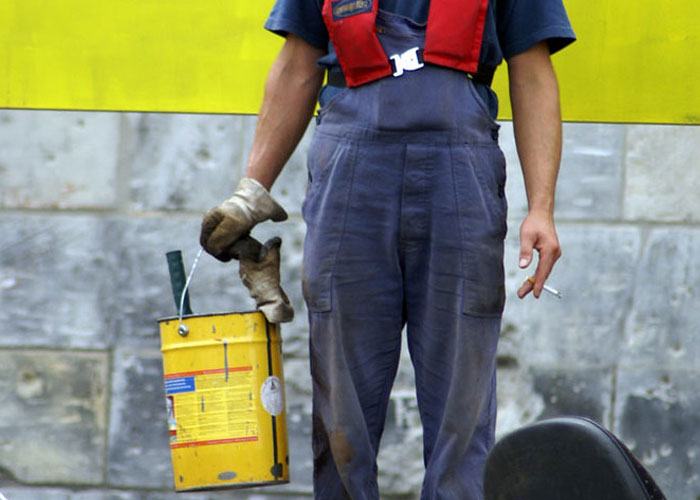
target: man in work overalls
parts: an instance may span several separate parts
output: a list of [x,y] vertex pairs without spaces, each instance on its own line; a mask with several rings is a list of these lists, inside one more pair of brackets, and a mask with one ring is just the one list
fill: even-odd
[[[399,358],[402,328],[407,325],[407,340],[415,372],[418,405],[423,426],[425,472],[422,499],[476,500],[483,498],[482,471],[487,452],[493,444],[496,406],[495,357],[504,300],[503,242],[506,233],[505,160],[498,146],[497,99],[489,87],[494,69],[505,58],[508,64],[515,133],[530,209],[521,227],[520,266],[529,266],[535,249],[540,254],[533,282],[526,281],[517,293],[522,298],[532,291],[537,298],[560,252],[553,220],[554,190],[561,152],[561,123],[557,83],[549,55],[575,40],[561,0],[278,0],[265,26],[287,39],[269,74],[246,174],[233,197],[205,215],[201,240],[206,250],[225,261],[228,247],[260,221],[287,217],[268,191],[300,139],[313,114],[318,96],[321,107],[309,155],[309,184],[302,210],[307,227],[304,255],[303,290],[309,313],[313,404],[314,492],[317,499],[378,499],[376,458]],[[329,84],[320,90],[325,69]]]

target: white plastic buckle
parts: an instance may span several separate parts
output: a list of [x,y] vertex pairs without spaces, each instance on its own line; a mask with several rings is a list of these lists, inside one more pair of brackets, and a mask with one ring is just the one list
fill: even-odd
[[394,77],[398,77],[404,74],[405,71],[414,71],[422,68],[424,64],[419,58],[419,47],[413,47],[400,54],[395,54],[389,57],[392,62],[395,70],[393,74]]

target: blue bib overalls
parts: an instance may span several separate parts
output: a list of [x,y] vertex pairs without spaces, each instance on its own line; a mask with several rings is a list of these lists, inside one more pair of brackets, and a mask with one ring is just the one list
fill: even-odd
[[[303,287],[309,313],[313,406],[314,488],[316,499],[378,499],[376,456],[399,359],[402,328],[407,325],[407,339],[415,374],[418,406],[423,425],[425,473],[422,499],[482,500],[482,471],[487,452],[493,444],[496,407],[495,356],[504,301],[503,243],[506,231],[505,162],[497,143],[498,129],[465,73],[426,64],[422,69],[340,91],[322,108],[308,158],[310,182],[302,210],[307,227],[304,255]],[[423,43],[425,29],[403,18],[382,12],[377,19],[380,40],[387,54],[400,54]]]

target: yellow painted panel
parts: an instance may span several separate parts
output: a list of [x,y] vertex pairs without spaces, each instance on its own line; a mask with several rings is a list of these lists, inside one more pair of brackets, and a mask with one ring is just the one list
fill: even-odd
[[[697,0],[676,0],[662,3],[651,0],[620,0],[616,1],[564,0],[572,24],[579,40],[552,58],[559,78],[564,120],[574,121],[699,124],[700,120],[700,93],[698,86],[700,71],[700,4]],[[507,88],[507,71],[500,67],[495,87],[501,101],[501,114],[503,118],[511,117]]]
[[[274,1],[210,0],[189,1],[177,0],[61,0],[0,0],[0,107],[240,113],[255,113],[260,105],[265,75],[282,41],[261,28]],[[578,121],[700,123],[700,93],[695,89],[700,67],[700,1],[680,0],[662,3],[650,0],[620,0],[616,1],[564,0],[579,41],[553,58],[560,80],[564,119]],[[501,100],[501,118],[509,118],[506,68],[500,68],[495,85]]]
[[274,1],[210,0],[189,1],[179,0],[0,0],[0,107],[70,109],[255,113],[262,98],[263,82],[273,57],[281,45],[281,39],[261,28]]

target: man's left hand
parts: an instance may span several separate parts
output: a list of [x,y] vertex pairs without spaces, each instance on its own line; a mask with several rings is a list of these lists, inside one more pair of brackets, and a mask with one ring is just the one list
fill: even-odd
[[518,290],[518,297],[522,299],[532,291],[535,298],[539,298],[544,285],[556,262],[562,254],[555,228],[553,217],[549,212],[530,212],[522,223],[520,231],[520,249],[519,264],[520,268],[526,268],[531,264],[533,257],[533,250],[537,250],[539,258],[534,276],[534,285],[530,280],[526,280]]

